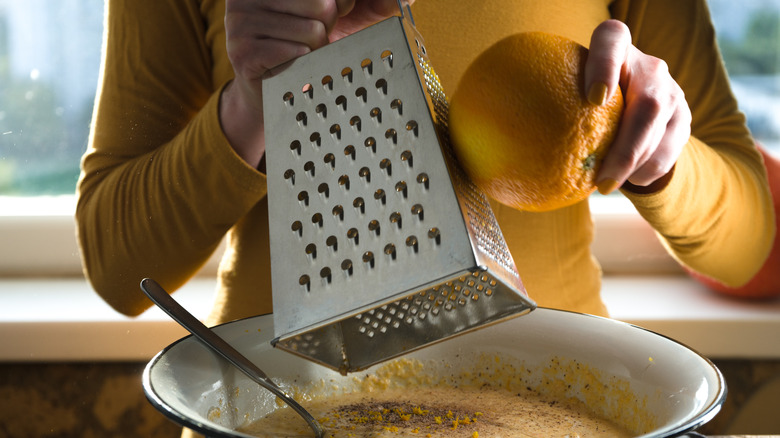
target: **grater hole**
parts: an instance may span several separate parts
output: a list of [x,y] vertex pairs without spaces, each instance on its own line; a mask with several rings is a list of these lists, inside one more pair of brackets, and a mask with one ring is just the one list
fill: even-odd
[[301,144],[299,140],[295,140],[291,142],[290,146],[290,150],[294,152],[296,155],[300,156],[302,152]]
[[369,115],[377,124],[381,124],[382,122],[382,114],[381,110],[377,107],[375,107],[370,110]]
[[406,238],[406,246],[410,248],[416,253],[418,252],[419,245],[418,240],[416,236],[413,235]]
[[305,83],[307,84],[304,84],[301,90],[304,96],[305,97],[310,99],[313,98],[313,88],[311,84],[309,83]]
[[321,84],[322,82],[323,88],[327,91],[332,91],[333,87],[333,78],[329,75],[327,75],[322,78]]
[[309,204],[309,196],[307,191],[302,191],[298,193],[298,199],[304,206],[308,206]]
[[283,102],[288,106],[293,106],[294,102],[294,95],[292,92],[288,91],[283,94]]
[[351,260],[350,259],[346,259],[342,261],[341,265],[341,269],[348,275],[352,275],[353,273],[353,264]]
[[395,129],[391,128],[385,131],[385,137],[390,143],[394,144],[397,144],[397,133]]
[[364,142],[365,147],[370,149],[374,154],[376,151],[376,140],[372,137],[368,137]]
[[361,62],[361,67],[364,73],[368,76],[372,75],[373,69],[373,62],[368,57]]
[[344,211],[343,206],[339,205],[336,205],[332,210],[332,212],[333,216],[338,217],[340,221],[341,219],[343,222],[344,218]]
[[347,100],[345,96],[341,95],[339,95],[335,100],[337,107],[341,108],[342,112],[347,110]]
[[402,115],[403,111],[403,107],[402,102],[400,99],[397,98],[392,100],[390,104],[390,108],[396,112],[398,116]]
[[307,124],[307,116],[305,112],[301,111],[296,116],[296,120],[298,123],[299,127],[305,127]]
[[283,176],[285,180],[289,180],[292,186],[293,185],[295,184],[295,174],[294,170],[290,169],[288,169],[284,172]]
[[363,254],[362,258],[363,262],[367,264],[370,268],[374,268],[375,260],[373,252],[369,251],[368,251]]
[[371,173],[369,168],[367,167],[363,167],[358,171],[359,176],[365,180],[365,183],[370,183],[371,177]]
[[340,125],[336,124],[333,124],[330,128],[330,132],[333,137],[338,141],[341,140],[341,129]]
[[413,167],[413,155],[411,151],[410,150],[406,150],[401,153],[400,157],[401,161],[405,162],[407,163],[409,167]]
[[349,190],[350,186],[350,180],[348,175],[341,175],[338,180],[338,184],[346,190]]
[[415,39],[415,43],[419,51],[424,55],[426,54],[426,50],[424,45],[417,39]]
[[408,194],[407,185],[405,181],[398,181],[400,182],[396,183],[395,188],[396,192],[400,193],[402,194],[404,198],[406,198]]
[[441,242],[441,234],[439,229],[435,227],[429,229],[428,233],[428,237],[433,240],[436,244],[440,244]]
[[304,286],[307,291],[311,290],[310,289],[310,280],[309,276],[304,274],[305,275],[300,276],[299,279],[299,285]]
[[318,193],[327,199],[329,196],[329,187],[327,183],[321,183],[318,187]]
[[351,68],[349,67],[344,67],[341,72],[342,77],[346,82],[351,83],[353,80],[353,72]]
[[314,177],[315,175],[315,165],[313,161],[307,161],[304,165],[303,169],[304,169],[305,174],[306,172],[310,177]]
[[391,69],[393,65],[393,55],[392,51],[388,50],[384,50],[381,54],[380,57],[383,63],[386,67],[386,68]]
[[331,270],[329,267],[325,267],[320,270],[320,277],[325,281],[330,284],[332,278],[331,274]]
[[388,177],[392,175],[392,165],[390,160],[386,158],[381,160],[379,165],[380,169],[384,170],[386,174]]
[[319,117],[323,119],[327,118],[327,108],[325,104],[321,103],[315,107],[315,112]]
[[383,189],[379,189],[374,192],[374,199],[378,201],[383,205],[387,204],[386,203],[386,193]]
[[419,220],[423,220],[424,212],[424,210],[421,204],[416,204],[412,206],[411,211],[412,214],[418,217]]
[[353,206],[362,214],[365,213],[365,202],[363,198],[361,197],[356,197],[353,202]]
[[381,235],[380,234],[380,225],[378,221],[376,220],[371,220],[368,224],[368,230],[372,232],[377,236]]
[[361,120],[359,116],[353,116],[350,120],[350,126],[358,133],[360,132],[362,127],[361,124]]
[[315,132],[311,134],[309,139],[313,146],[317,146],[317,147],[321,146],[321,137],[319,133]]
[[416,179],[418,183],[422,184],[425,190],[429,188],[429,178],[427,174],[428,173],[420,173],[417,177]]
[[386,80],[382,78],[380,78],[380,79],[376,81],[375,85],[377,89],[381,94],[386,95],[387,95],[388,89],[388,85]]
[[312,216],[311,220],[312,224],[314,224],[320,227],[324,226],[323,225],[323,217],[321,213],[316,213]]
[[331,250],[335,252],[338,251],[338,239],[333,234],[326,239],[326,244]]
[[363,87],[359,87],[355,92],[355,96],[357,97],[359,101],[361,101],[364,103],[368,102],[367,101],[367,92],[365,88]]
[[296,220],[291,225],[291,230],[300,237],[302,237],[303,228],[301,222]]
[[406,123],[406,130],[412,132],[414,136],[418,136],[418,125],[416,121],[412,120]]
[[356,157],[355,153],[356,151],[354,146],[353,145],[349,145],[345,147],[344,151],[344,155],[351,158],[353,161]]
[[396,258],[396,248],[394,244],[390,243],[385,246],[383,251],[386,255],[390,256],[391,260],[395,260]]
[[396,225],[399,230],[402,226],[402,218],[400,212],[394,212],[390,214],[389,219],[391,223],[396,224]]
[[335,155],[331,153],[327,153],[323,158],[323,162],[328,165],[330,165],[331,169],[335,169]]
[[312,259],[316,259],[317,255],[317,248],[315,244],[313,243],[309,243],[305,248],[305,253]]
[[349,240],[352,240],[356,246],[359,242],[359,233],[357,229],[355,228],[351,228],[347,231],[346,235]]

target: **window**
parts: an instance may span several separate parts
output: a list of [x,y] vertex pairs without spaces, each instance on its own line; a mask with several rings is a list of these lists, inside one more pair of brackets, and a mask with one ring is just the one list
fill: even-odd
[[746,115],[749,128],[756,139],[774,154],[780,154],[780,4],[775,0],[752,0],[737,2],[726,0],[708,0],[713,21],[718,33],[718,40],[732,84],[732,88],[739,102],[740,108]]
[[[72,221],[75,188],[80,157],[85,149],[99,69],[104,0],[0,0],[0,249],[0,275],[79,274],[80,268]],[[775,0],[708,0],[734,90],[747,117],[750,129],[759,141],[780,155],[780,3]],[[668,258],[625,198],[617,196],[594,196],[593,207],[596,218],[597,236],[608,236],[596,244],[595,250],[607,272],[636,269],[635,257],[611,242],[629,240],[636,243],[638,234],[646,237],[651,262],[665,270],[676,266]],[[640,257],[644,264],[649,257]]]
[[78,176],[79,159],[86,146],[99,69],[103,11],[103,0],[0,0],[0,196],[27,196],[73,194]]

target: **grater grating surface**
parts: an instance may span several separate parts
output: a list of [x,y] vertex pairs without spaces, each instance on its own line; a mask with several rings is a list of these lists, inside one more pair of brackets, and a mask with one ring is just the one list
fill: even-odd
[[393,17],[288,63],[264,80],[267,171],[275,336],[275,346],[346,373],[355,371],[460,333],[531,311],[536,305],[528,299],[488,202],[459,168],[447,141],[447,101],[407,9],[401,17]]

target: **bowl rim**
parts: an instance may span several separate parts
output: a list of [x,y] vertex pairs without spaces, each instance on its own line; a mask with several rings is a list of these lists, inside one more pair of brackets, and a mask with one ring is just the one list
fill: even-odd
[[[717,415],[726,399],[728,390],[723,374],[711,360],[694,349],[683,343],[670,337],[642,327],[637,325],[605,317],[572,311],[542,307],[538,307],[534,312],[543,311],[560,312],[604,320],[609,323],[641,330],[665,339],[688,350],[701,359],[715,372],[718,386],[717,391],[710,404],[700,410],[699,414],[686,422],[670,430],[661,431],[657,433],[653,432],[639,436],[638,438],[656,438],[679,437],[694,431]],[[169,419],[183,427],[193,430],[208,437],[227,438],[245,437],[250,438],[255,437],[235,430],[216,427],[196,421],[169,406],[156,391],[151,377],[152,371],[156,364],[171,350],[181,343],[194,341],[199,342],[191,333],[171,343],[155,355],[145,366],[142,376],[142,385],[147,400],[159,411]],[[215,328],[261,318],[266,318],[274,314],[266,313],[219,324],[210,328]]]

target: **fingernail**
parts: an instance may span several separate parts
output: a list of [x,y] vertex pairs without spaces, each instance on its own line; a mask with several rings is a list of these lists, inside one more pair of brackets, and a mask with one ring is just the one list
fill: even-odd
[[597,188],[599,192],[603,195],[607,195],[613,191],[618,188],[618,182],[611,178],[607,178],[597,183]]
[[587,98],[590,103],[594,105],[603,105],[606,101],[608,89],[605,83],[598,82],[594,82],[591,86],[588,92]]

